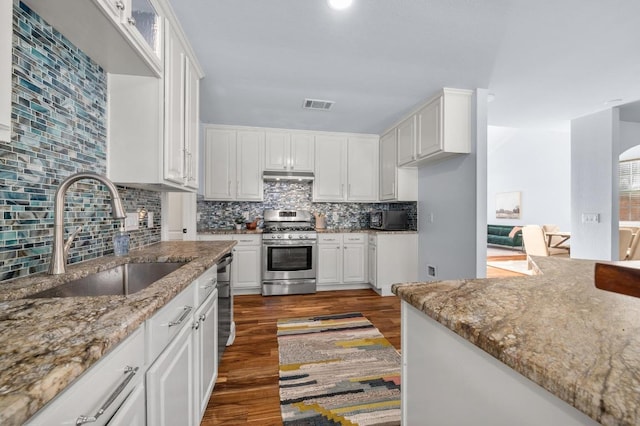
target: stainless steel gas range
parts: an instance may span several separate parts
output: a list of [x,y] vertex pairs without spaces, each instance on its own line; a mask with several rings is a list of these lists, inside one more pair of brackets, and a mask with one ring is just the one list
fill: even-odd
[[316,264],[317,260],[316,245],[317,235],[313,226],[311,212],[300,210],[264,210],[262,288],[262,296],[300,294],[316,293]]

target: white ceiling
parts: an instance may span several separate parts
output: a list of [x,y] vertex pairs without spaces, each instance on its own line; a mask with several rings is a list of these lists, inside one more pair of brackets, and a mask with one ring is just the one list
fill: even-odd
[[[340,12],[329,9],[325,0],[170,0],[206,74],[201,84],[201,121],[208,123],[370,133],[380,133],[443,87],[488,88],[496,97],[489,105],[489,123],[496,126],[566,128],[570,119],[640,98],[640,0],[355,0],[352,9]],[[306,97],[337,102],[330,112],[302,110],[302,102]],[[609,105],[606,101],[619,98],[624,100]]]

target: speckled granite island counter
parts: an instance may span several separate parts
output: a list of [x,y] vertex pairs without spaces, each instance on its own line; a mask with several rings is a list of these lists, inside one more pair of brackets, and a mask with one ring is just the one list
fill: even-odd
[[[121,257],[108,256],[68,266],[66,274],[55,276],[39,274],[3,283],[0,290],[0,403],[0,425],[17,425],[23,423],[116,345],[123,340],[225,254],[231,251],[236,241],[216,241],[212,242],[163,242],[142,249],[131,251],[129,256]],[[127,296],[112,296],[35,299],[20,299],[28,295],[86,275],[128,262],[190,262],[141,291]]]
[[[534,258],[542,274],[530,277],[395,284],[392,291],[402,299],[403,374],[403,411],[424,416],[429,407],[451,382],[456,401],[449,408],[444,398],[438,402],[438,410],[446,412],[449,420],[470,414],[475,419],[471,424],[588,424],[594,420],[605,425],[640,425],[640,299],[601,290],[594,287],[594,262],[547,258]],[[556,408],[567,412],[570,419],[559,420],[555,413]],[[440,386],[434,400],[428,386]],[[519,388],[531,387],[519,400]],[[476,389],[475,396],[461,395],[472,388]],[[418,395],[411,390],[416,386],[421,390]],[[461,355],[468,352],[474,359]],[[405,389],[405,377],[410,387]]]

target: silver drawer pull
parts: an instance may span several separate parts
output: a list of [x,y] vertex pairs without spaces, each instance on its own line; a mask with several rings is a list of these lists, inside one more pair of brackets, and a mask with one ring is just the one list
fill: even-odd
[[172,321],[168,323],[168,327],[179,325],[183,322],[190,313],[193,308],[194,307],[189,306],[185,306],[182,313],[178,319],[174,321]]
[[201,287],[203,289],[207,290],[211,288],[216,286],[217,282],[216,278],[212,278],[207,284]]
[[102,415],[117,398],[122,392],[133,378],[139,369],[139,367],[133,367],[127,366],[124,371],[126,377],[120,384],[111,394],[106,401],[96,413],[94,416],[86,416],[82,415],[76,419],[76,425],[81,425],[83,424],[96,422],[98,418]]

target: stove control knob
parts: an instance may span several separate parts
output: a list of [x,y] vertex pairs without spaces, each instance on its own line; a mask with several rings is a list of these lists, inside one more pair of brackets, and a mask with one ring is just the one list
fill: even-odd
[[288,235],[288,238],[291,239],[293,238],[293,235]]
[[277,238],[280,239],[282,238],[282,235],[277,235]]

